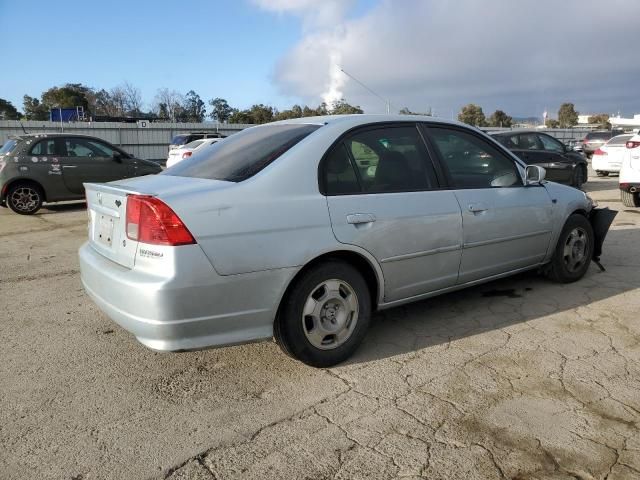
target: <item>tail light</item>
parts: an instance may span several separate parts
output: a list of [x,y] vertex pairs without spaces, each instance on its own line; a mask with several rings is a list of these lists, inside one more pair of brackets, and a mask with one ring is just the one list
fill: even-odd
[[180,219],[170,207],[156,197],[144,195],[128,195],[126,213],[126,234],[129,239],[149,244],[174,246],[196,244],[195,240],[189,231]]
[[631,149],[635,148],[640,147],[640,141],[631,141],[631,140],[626,142],[626,148]]
[[184,152],[182,156],[182,159],[185,159],[191,156],[192,154],[192,152],[190,151],[186,151],[188,152]]
[[607,155],[607,152],[603,151],[603,150],[599,148],[594,151],[593,155]]

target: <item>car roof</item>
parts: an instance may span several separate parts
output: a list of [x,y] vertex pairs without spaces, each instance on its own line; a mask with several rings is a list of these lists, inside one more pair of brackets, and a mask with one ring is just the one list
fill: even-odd
[[18,139],[38,138],[55,137],[65,136],[68,137],[81,137],[95,139],[101,139],[98,137],[84,134],[72,133],[50,132],[45,133],[30,133],[24,134],[12,135],[11,138]]
[[515,130],[503,131],[497,131],[485,132],[493,136],[508,135],[520,134],[529,133],[543,133],[549,135],[547,132],[537,130],[529,129],[513,129]]
[[373,123],[398,122],[427,122],[442,123],[470,128],[475,128],[475,127],[456,121],[441,118],[421,115],[383,114],[347,114],[343,115],[329,115],[297,118],[284,120],[273,122],[267,125],[288,124],[334,125],[339,125],[345,127],[353,127]]

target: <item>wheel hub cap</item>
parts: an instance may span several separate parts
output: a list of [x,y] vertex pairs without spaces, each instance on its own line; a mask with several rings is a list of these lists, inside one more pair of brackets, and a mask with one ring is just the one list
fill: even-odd
[[357,322],[359,309],[356,294],[350,285],[341,280],[332,279],[321,283],[312,290],[305,303],[302,318],[302,324],[305,335],[309,341],[314,347],[324,350],[336,348],[346,342],[353,332]]
[[584,229],[577,227],[571,231],[567,238],[564,249],[563,256],[564,262],[566,267],[569,272],[574,272],[582,268],[587,260],[587,250],[588,248],[587,235]]

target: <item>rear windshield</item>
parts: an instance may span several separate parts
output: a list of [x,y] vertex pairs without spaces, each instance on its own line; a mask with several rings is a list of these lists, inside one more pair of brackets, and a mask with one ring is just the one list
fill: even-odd
[[260,171],[303,139],[320,127],[320,125],[298,124],[285,124],[281,125],[270,125],[246,129],[227,138],[223,141],[214,143],[210,148],[201,149],[191,157],[164,171],[163,174],[238,182],[248,179]]
[[183,145],[188,142],[189,136],[187,135],[177,135],[176,137],[175,135],[171,141],[172,146],[173,145]]
[[629,139],[633,137],[633,135],[621,135],[614,137],[606,144],[609,145],[624,145]]
[[14,149],[18,142],[14,139],[11,139],[4,143],[0,149],[0,155],[5,154],[10,152]]
[[611,132],[591,132],[586,135],[586,139],[590,140],[593,139],[607,139],[611,138],[612,134]]
[[190,148],[194,149],[203,143],[204,143],[204,140],[195,140],[185,145],[184,148]]

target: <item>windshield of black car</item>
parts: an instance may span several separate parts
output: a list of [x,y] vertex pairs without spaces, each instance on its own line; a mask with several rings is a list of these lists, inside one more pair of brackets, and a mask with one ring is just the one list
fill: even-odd
[[318,129],[321,125],[301,124],[280,124],[255,127],[244,130],[212,145],[208,148],[199,150],[191,157],[164,171],[163,174],[178,176],[211,179],[238,182],[248,179],[260,171],[306,137]]
[[2,146],[0,149],[0,155],[4,154],[9,153],[14,149],[18,142],[14,139],[11,139],[6,142]]

